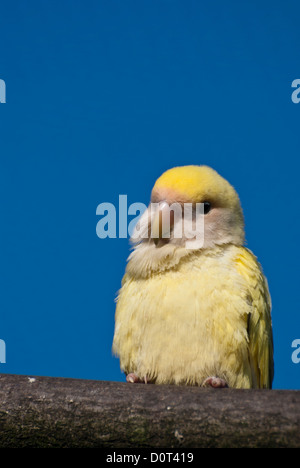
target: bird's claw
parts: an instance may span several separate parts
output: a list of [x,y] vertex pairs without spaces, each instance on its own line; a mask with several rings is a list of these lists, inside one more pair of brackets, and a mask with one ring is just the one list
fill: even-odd
[[140,377],[139,377],[134,373],[128,373],[126,377],[126,382],[131,383],[142,383],[146,384],[151,383],[147,377],[146,375],[142,380]]
[[222,388],[228,388],[228,385],[226,381],[225,380],[218,377],[208,377],[203,383],[203,387]]

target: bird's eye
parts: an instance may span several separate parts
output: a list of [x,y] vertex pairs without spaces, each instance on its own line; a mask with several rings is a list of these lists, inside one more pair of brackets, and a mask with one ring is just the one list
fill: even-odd
[[208,214],[210,212],[211,208],[211,203],[206,201],[203,202],[204,206],[204,214]]

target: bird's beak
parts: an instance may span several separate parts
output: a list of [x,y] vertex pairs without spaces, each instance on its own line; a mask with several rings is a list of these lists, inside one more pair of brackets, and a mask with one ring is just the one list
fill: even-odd
[[155,245],[157,246],[161,238],[167,241],[170,237],[171,232],[173,228],[174,222],[174,214],[171,210],[167,202],[161,202],[157,207],[151,222],[151,237],[154,241]]

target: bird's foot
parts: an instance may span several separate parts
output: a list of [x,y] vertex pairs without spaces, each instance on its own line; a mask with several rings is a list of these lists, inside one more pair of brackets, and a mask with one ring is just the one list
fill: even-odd
[[209,377],[203,382],[203,386],[205,387],[220,388],[228,388],[228,385],[226,381],[225,380],[218,377]]
[[126,382],[131,383],[142,383],[147,384],[152,382],[146,376],[142,379],[139,377],[134,373],[129,373],[126,377]]

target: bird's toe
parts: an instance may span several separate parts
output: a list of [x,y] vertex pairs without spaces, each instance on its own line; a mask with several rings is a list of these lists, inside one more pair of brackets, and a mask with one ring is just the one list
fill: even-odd
[[225,380],[218,377],[212,376],[213,377],[208,377],[203,383],[203,387],[222,388],[228,388],[228,385],[226,381]]

